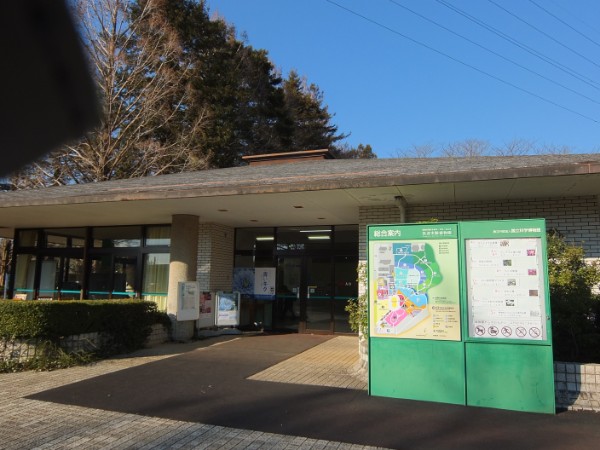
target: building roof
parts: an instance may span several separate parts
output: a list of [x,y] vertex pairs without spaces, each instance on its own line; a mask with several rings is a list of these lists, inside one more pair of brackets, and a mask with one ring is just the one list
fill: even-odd
[[[237,212],[245,217],[229,221],[236,226],[254,220],[256,224],[273,222],[268,220],[250,219],[251,211],[240,213],[251,206],[264,212],[255,216],[266,216],[265,194],[272,201],[268,214],[274,220],[280,220],[273,208],[286,204],[310,200],[321,213],[320,217],[342,206],[353,207],[387,202],[392,205],[395,196],[404,196],[410,204],[492,199],[590,195],[600,195],[600,154],[575,154],[498,157],[346,160],[335,159],[261,166],[248,166],[103,182],[0,193],[0,228],[35,226],[62,226],[87,224],[170,222],[170,213],[195,214],[208,220],[220,221],[223,215],[207,214],[208,209],[223,212]],[[330,223],[348,220],[352,215],[340,213],[341,217],[330,217]],[[92,212],[87,218],[79,216]],[[52,215],[46,214],[52,206]],[[103,218],[97,217],[101,210]]]

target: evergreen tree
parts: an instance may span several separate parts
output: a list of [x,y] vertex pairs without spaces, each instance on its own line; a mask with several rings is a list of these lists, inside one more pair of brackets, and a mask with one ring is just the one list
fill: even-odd
[[346,135],[338,134],[337,126],[331,123],[332,117],[327,107],[323,105],[323,94],[316,84],[308,84],[306,80],[300,77],[296,71],[291,71],[288,77],[283,84],[286,111],[291,128],[286,135],[282,136],[282,140],[287,147],[296,150],[324,149],[332,147],[335,143],[345,138]]

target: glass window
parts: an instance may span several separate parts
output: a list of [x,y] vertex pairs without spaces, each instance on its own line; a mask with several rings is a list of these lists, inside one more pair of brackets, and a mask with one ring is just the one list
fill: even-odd
[[66,257],[64,260],[64,266],[62,278],[60,285],[60,298],[67,300],[75,300],[80,298],[84,274],[84,260],[81,258],[74,258]]
[[339,297],[344,299],[351,298],[356,298],[358,292],[357,275],[357,266],[358,264],[357,255],[351,256],[337,256],[335,259],[335,298]]
[[20,247],[37,247],[38,241],[38,230],[20,230],[18,233],[18,241]]
[[168,290],[169,272],[170,255],[165,253],[152,253],[144,255],[144,268],[142,294],[142,299],[156,302],[159,310],[166,311],[166,306]]
[[254,257],[251,255],[236,255],[234,261],[234,267],[254,267]]
[[58,293],[57,286],[60,275],[59,271],[60,267],[60,257],[43,257],[41,261],[40,276],[38,295],[38,299],[49,300],[54,299],[58,299]]
[[92,257],[89,284],[89,295],[91,299],[106,299],[110,297],[111,289],[111,273],[112,269],[111,265],[111,255],[101,255]]
[[141,227],[137,226],[122,226],[120,227],[99,227],[93,229],[93,246],[96,248],[124,248],[141,247]]
[[325,226],[317,227],[284,227],[278,229],[277,238],[277,250],[282,251],[324,250],[331,249],[331,227]]
[[349,252],[354,254],[358,252],[358,243],[359,239],[358,232],[358,225],[345,225],[343,226],[337,226],[334,228],[335,232],[335,250],[339,252]]
[[167,225],[163,226],[150,226],[146,228],[145,246],[170,246],[171,240],[170,234],[171,230],[171,227]]
[[36,255],[20,254],[16,258],[16,264],[14,288],[14,297],[20,299],[25,299],[30,300],[34,298],[34,283],[35,277]]
[[86,232],[84,228],[66,228],[64,229],[48,229],[44,230],[44,238],[45,246],[49,248],[84,248]]
[[272,252],[274,245],[274,232],[273,228],[248,228],[244,229],[236,229],[236,242],[235,247],[236,251],[271,252]]
[[112,298],[137,298],[138,296],[136,292],[136,277],[137,257],[133,256],[115,256],[113,274]]
[[335,266],[334,270],[335,276],[334,318],[334,328],[336,332],[343,332],[348,333],[352,332],[348,322],[349,314],[345,309],[350,298],[357,298],[358,293],[357,272],[358,259],[356,253],[351,256],[337,256],[335,259]]

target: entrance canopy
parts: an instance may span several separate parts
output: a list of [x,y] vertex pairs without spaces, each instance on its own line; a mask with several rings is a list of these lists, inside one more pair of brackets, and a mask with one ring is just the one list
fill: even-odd
[[359,207],[393,205],[396,197],[402,196],[408,204],[448,203],[472,201],[600,195],[600,154],[580,154],[576,155],[547,155],[504,157],[351,160],[325,160],[262,166],[248,166],[133,179],[0,193],[0,236],[12,237],[15,228],[113,225],[170,223],[174,214],[197,214],[202,222],[214,222],[236,227],[358,223]]

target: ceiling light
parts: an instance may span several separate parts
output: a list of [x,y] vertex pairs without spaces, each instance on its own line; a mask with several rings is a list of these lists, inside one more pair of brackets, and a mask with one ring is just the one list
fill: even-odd
[[300,230],[301,233],[329,233],[332,231],[329,229],[317,229],[313,230]]
[[300,209],[305,208],[303,206],[299,205],[294,205],[293,207],[297,209]]
[[272,236],[258,236],[254,239],[256,239],[256,241],[273,241],[274,239],[274,237]]
[[309,235],[308,238],[310,240],[329,240],[330,238],[330,236],[326,235]]

